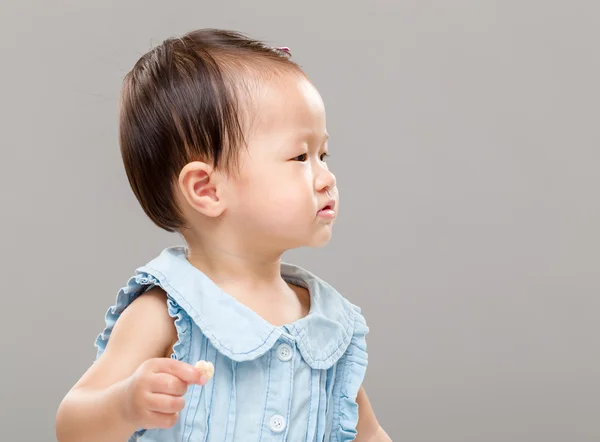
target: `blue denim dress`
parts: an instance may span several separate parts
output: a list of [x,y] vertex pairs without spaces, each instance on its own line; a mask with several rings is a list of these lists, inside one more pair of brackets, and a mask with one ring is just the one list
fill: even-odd
[[278,327],[273,325],[223,291],[205,275],[189,263],[185,247],[170,247],[144,266],[139,268],[117,295],[116,302],[106,313],[106,326],[96,340],[97,358],[102,355],[118,317],[135,298],[154,286],[159,286],[168,294],[167,308],[174,321],[178,336],[171,357],[192,364],[200,360],[212,361],[215,368],[215,375],[205,386],[191,385],[184,397],[186,404],[176,425],[168,429],[139,429],[129,441],[194,442],[266,442],[351,441],[355,439],[358,414],[356,398],[367,368],[366,336],[368,328],[359,308],[349,302],[324,281],[297,266],[282,264],[281,275],[289,283],[304,287],[310,291],[311,307],[307,316],[291,324]]

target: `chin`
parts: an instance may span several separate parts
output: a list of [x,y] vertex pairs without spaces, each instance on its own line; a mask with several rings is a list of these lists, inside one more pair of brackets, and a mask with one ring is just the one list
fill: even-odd
[[330,242],[332,235],[331,229],[327,231],[319,232],[319,233],[314,235],[314,236],[309,243],[309,247],[318,248],[322,247],[326,245]]
[[316,243],[311,245],[310,247],[313,248],[321,248],[327,245],[330,241],[328,240],[319,242]]
[[329,224],[318,229],[307,232],[294,238],[289,238],[285,243],[286,245],[285,250],[289,250],[307,247],[312,248],[319,248],[328,244],[332,237],[332,224]]

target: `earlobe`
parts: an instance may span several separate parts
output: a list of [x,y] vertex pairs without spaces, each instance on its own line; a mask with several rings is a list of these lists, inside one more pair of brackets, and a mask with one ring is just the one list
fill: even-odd
[[187,164],[180,172],[178,182],[179,190],[186,201],[193,209],[206,216],[211,217],[217,217],[223,212],[224,208],[222,198],[220,198],[219,185],[219,179],[218,175],[211,166],[203,162],[195,161]]

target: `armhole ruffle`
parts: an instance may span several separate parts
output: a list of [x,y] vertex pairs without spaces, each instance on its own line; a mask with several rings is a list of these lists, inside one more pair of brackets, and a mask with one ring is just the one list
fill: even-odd
[[358,422],[358,405],[356,401],[357,396],[362,384],[367,370],[368,360],[366,336],[369,331],[365,318],[360,313],[360,309],[355,307],[356,314],[355,319],[355,327],[351,341],[344,359],[343,373],[341,383],[340,395],[337,399],[339,400],[337,438],[331,439],[341,442],[347,442],[354,441],[357,435],[356,427]]
[[176,329],[178,338],[172,349],[171,358],[189,363],[189,357],[191,342],[191,319],[183,309],[172,298],[168,297],[167,305],[169,315],[175,320],[174,322]]

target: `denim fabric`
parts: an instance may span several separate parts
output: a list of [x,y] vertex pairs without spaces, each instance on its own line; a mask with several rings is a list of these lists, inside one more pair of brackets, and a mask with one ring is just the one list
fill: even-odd
[[153,286],[159,286],[168,294],[167,308],[174,321],[179,336],[171,357],[192,364],[200,360],[211,361],[215,367],[214,377],[205,386],[191,385],[184,396],[186,404],[177,424],[169,429],[139,429],[129,441],[196,442],[215,442],[248,441],[257,442],[288,441],[292,442],[325,441],[345,442],[355,440],[358,417],[356,398],[367,368],[366,336],[368,328],[359,308],[349,302],[327,283],[302,268],[283,263],[281,267],[282,278],[292,284],[304,287],[310,291],[311,305],[309,315],[295,322],[277,328],[224,292],[205,275],[188,262],[185,247],[170,247],[146,265],[139,268],[117,295],[116,302],[106,313],[106,326],[96,340],[97,358],[102,354],[117,318],[132,301]]

